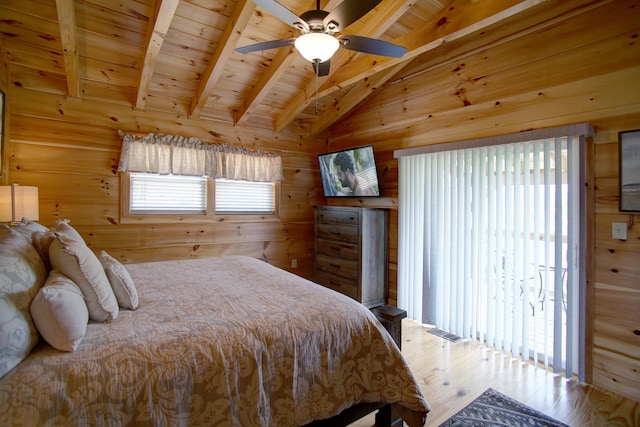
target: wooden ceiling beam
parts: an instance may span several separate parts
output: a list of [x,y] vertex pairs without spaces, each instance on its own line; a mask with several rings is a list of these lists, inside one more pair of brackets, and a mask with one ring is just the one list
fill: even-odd
[[[262,73],[258,81],[252,90],[244,100],[242,105],[234,114],[236,125],[243,125],[252,113],[276,84],[290,65],[294,58],[294,47],[285,49],[281,49],[273,59],[270,65],[264,73]],[[333,9],[342,1],[340,0],[330,0],[325,9]],[[315,0],[307,6],[309,11],[316,8]]]
[[451,8],[447,9],[448,16],[434,18],[433,24],[415,30],[395,40],[394,43],[407,47],[407,53],[401,58],[377,57],[378,58],[362,57],[337,72],[333,81],[327,82],[320,90],[328,93],[356,82],[373,74],[402,62],[406,62],[424,53],[432,50],[442,45],[480,31],[490,26],[533,8],[549,0],[526,0],[522,1],[504,0],[489,2],[469,2],[465,0],[453,0]]
[[[489,2],[469,2],[465,0],[452,0],[444,10],[444,16],[435,16],[430,24],[414,30],[392,41],[396,44],[407,47],[407,51],[402,58],[396,58],[368,55],[364,55],[336,71],[332,76],[321,85],[317,92],[317,97],[324,97],[343,87],[348,86],[382,71],[399,64],[406,63],[412,59],[445,43],[454,41],[530,9],[549,0],[504,0]],[[298,105],[292,105],[276,120],[276,131],[282,130],[300,114]],[[313,91],[306,94],[307,99],[313,95]]]
[[81,98],[79,71],[79,62],[77,49],[76,26],[74,0],[56,0],[56,5],[61,38],[67,85],[68,95],[75,98]]
[[335,122],[346,115],[360,103],[388,81],[405,66],[404,62],[397,65],[358,82],[345,96],[340,99],[329,109],[311,124],[310,132],[312,136],[316,135],[325,130]]
[[248,23],[255,10],[255,3],[251,0],[237,0],[232,15],[229,19],[223,33],[211,58],[193,99],[190,110],[190,115],[193,119],[199,117],[201,111],[215,87],[223,72],[225,66],[229,58],[232,54],[241,36],[242,32]]
[[273,59],[270,66],[262,73],[258,81],[253,87],[251,91],[244,100],[242,106],[238,109],[234,115],[235,125],[243,125],[249,117],[285,72],[290,65],[294,58],[295,53],[293,47],[280,49],[278,53]]
[[144,57],[144,64],[140,76],[135,106],[136,109],[144,110],[146,107],[146,100],[149,90],[157,59],[172,21],[175,15],[180,0],[160,0],[161,2],[149,40]]

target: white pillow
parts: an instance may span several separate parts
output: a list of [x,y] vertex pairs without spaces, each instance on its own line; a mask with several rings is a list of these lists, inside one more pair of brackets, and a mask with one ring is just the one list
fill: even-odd
[[27,238],[31,243],[33,232],[44,232],[48,230],[48,228],[36,222],[32,221],[27,218],[23,217],[21,221],[13,225],[13,228]]
[[0,379],[19,363],[26,358],[38,341],[38,334],[29,311],[30,304],[45,281],[47,274],[43,261],[29,241],[20,233],[2,223],[0,229]]
[[54,232],[50,230],[44,231],[37,231],[33,233],[31,237],[32,243],[35,248],[40,255],[47,269],[50,270],[51,268],[49,256],[49,249],[51,244],[55,238]]
[[73,352],[77,349],[85,335],[89,317],[88,310],[82,292],[73,281],[56,270],[52,270],[45,283],[36,296],[31,304],[30,312],[36,327],[42,336],[50,345],[59,350]]
[[78,231],[73,228],[69,223],[69,219],[58,219],[55,223],[51,230],[52,232],[63,234],[76,240],[86,244],[86,243]]
[[114,320],[118,314],[118,303],[105,272],[99,260],[84,242],[76,240],[71,236],[55,231],[55,238],[51,244],[49,251],[51,266],[72,280],[81,290],[86,302],[90,319],[101,322],[108,322]]
[[120,307],[131,310],[137,309],[138,305],[138,295],[133,281],[130,275],[124,266],[117,260],[111,256],[106,251],[102,251],[99,259],[103,266]]

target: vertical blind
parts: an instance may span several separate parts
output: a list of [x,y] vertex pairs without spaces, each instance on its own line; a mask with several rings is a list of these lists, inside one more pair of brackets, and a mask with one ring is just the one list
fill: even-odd
[[466,338],[478,339],[497,349],[553,366],[555,371],[566,370],[568,375],[578,372],[579,328],[580,264],[578,246],[581,234],[580,209],[582,191],[578,135],[504,144],[499,144],[413,155],[399,155],[399,199],[398,305],[408,311],[409,317]]

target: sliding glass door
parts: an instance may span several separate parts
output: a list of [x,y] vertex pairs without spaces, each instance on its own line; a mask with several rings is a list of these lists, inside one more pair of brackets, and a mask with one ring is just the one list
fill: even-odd
[[557,371],[566,369],[569,376],[578,370],[580,287],[581,276],[579,242],[581,234],[580,207],[583,188],[580,184],[580,137],[566,136],[522,142],[492,145],[400,157],[398,302],[414,319],[466,338],[478,339],[497,349],[550,365]]

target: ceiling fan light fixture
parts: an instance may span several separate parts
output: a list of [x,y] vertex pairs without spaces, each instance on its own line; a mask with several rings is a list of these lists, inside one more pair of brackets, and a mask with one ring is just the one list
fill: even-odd
[[325,33],[315,32],[300,35],[294,42],[295,47],[305,59],[311,62],[324,62],[332,57],[339,47],[341,43],[333,36]]

